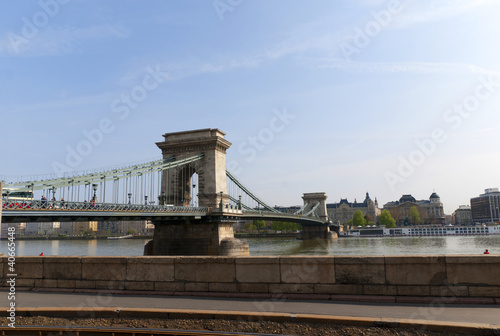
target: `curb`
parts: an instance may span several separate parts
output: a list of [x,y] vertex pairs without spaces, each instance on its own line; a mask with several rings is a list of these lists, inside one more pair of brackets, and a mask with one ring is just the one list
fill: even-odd
[[[301,323],[324,324],[363,327],[394,328],[412,329],[453,333],[468,333],[476,335],[500,335],[500,325],[494,325],[478,323],[469,323],[421,320],[381,318],[349,317],[342,317],[326,315],[280,313],[267,313],[209,310],[169,309],[151,309],[111,308],[85,309],[69,307],[61,308],[51,307],[49,308],[24,308],[16,310],[16,316],[27,317],[40,316],[66,318],[149,318],[178,319],[218,319],[255,322],[263,321]],[[8,312],[2,308],[0,317],[8,317]]]
[[[116,290],[82,289],[32,288],[21,287],[16,290],[27,292],[68,293],[101,294],[128,295],[167,296],[203,297],[218,298],[259,299],[276,299],[318,301],[358,302],[381,303],[386,303],[445,304],[484,305],[500,305],[500,298],[490,297],[443,297],[421,296],[395,296],[373,295],[351,295],[329,294],[301,294],[279,293],[241,293],[219,292],[194,292],[156,291]],[[0,292],[9,290],[1,288]]]

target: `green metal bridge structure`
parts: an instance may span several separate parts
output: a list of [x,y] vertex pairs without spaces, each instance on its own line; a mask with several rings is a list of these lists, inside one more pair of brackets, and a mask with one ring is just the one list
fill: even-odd
[[36,222],[118,221],[149,220],[155,225],[154,238],[145,248],[146,255],[248,255],[248,247],[234,238],[233,223],[246,220],[267,220],[297,222],[303,226],[303,239],[331,239],[336,233],[331,232],[326,211],[326,193],[311,193],[303,195],[304,205],[298,209],[287,209],[272,207],[255,195],[227,170],[225,161],[226,151],[232,145],[224,138],[225,134],[218,129],[202,129],[198,130],[163,134],[165,140],[155,144],[162,150],[162,157],[156,160],[92,171],[58,174],[25,180],[3,182],[1,220],[6,225],[13,223]]

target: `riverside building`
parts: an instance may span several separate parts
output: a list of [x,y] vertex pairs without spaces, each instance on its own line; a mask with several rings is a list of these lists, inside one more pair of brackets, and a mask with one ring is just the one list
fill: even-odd
[[388,210],[396,221],[396,225],[400,226],[414,225],[418,223],[411,223],[410,216],[410,209],[415,206],[419,214],[421,222],[420,224],[427,225],[445,225],[445,217],[442,203],[439,196],[434,191],[429,198],[429,200],[417,200],[410,194],[404,195],[397,201],[389,202],[384,205],[383,209]]
[[347,222],[352,219],[355,211],[360,209],[363,213],[363,214],[370,217],[373,222],[377,222],[377,219],[380,215],[381,211],[378,207],[378,202],[376,197],[374,201],[370,198],[369,194],[367,191],[365,199],[362,203],[359,203],[355,200],[354,202],[350,202],[346,199],[341,199],[339,203],[331,203],[327,204],[327,213],[330,220],[331,221],[342,226],[346,225]]
[[458,209],[457,208],[453,214],[453,221],[454,225],[465,226],[472,225],[473,223],[472,216],[471,207],[467,205],[460,205]]
[[473,223],[478,224],[494,224],[500,222],[500,192],[498,188],[489,188],[485,189],[485,193],[481,195],[470,200],[471,205],[472,219]]

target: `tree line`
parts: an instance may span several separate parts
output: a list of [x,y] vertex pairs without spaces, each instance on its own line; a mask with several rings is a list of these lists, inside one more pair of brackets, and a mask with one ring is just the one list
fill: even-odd
[[[358,209],[355,212],[352,219],[347,222],[348,225],[357,227],[360,226],[364,227],[367,225],[376,225],[372,217],[368,215],[364,215],[362,211]],[[406,217],[404,221],[405,225],[418,225],[423,223],[420,217],[420,214],[416,206],[412,206],[410,209],[409,216]],[[396,221],[388,210],[383,210],[379,218],[379,222],[380,226],[384,226],[387,228],[392,228],[396,226]]]
[[[254,231],[256,230],[260,232],[267,230],[290,232],[294,232],[301,229],[301,225],[293,222],[279,221],[274,221],[267,223],[263,220],[255,220],[252,222],[246,224],[243,228],[248,231]],[[366,215],[359,209],[354,212],[352,219],[347,222],[347,225],[357,227],[361,226],[362,227],[376,225],[375,219],[371,215]],[[396,221],[388,210],[383,210],[379,218],[379,225],[388,228],[396,227]],[[405,225],[410,225],[408,224],[417,225],[422,224],[419,212],[416,206],[411,206],[409,214],[405,219]]]
[[242,229],[249,231],[254,231],[256,230],[260,232],[267,230],[280,231],[290,232],[294,232],[302,229],[300,224],[292,222],[280,221],[273,221],[269,223],[263,220],[255,220],[250,223],[247,223]]

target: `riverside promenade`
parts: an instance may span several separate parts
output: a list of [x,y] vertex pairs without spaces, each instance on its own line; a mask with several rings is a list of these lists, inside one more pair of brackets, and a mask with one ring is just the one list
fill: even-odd
[[[489,334],[496,335],[500,333],[500,323],[498,319],[500,312],[500,305],[472,304],[444,304],[435,302],[398,304],[377,302],[345,302],[318,300],[310,300],[230,298],[135,295],[128,295],[105,293],[83,293],[79,294],[54,292],[17,292],[17,316],[39,316],[77,318],[89,317],[96,318],[122,317],[127,318],[199,318],[236,320],[322,323],[339,325],[371,327],[402,327],[449,332],[462,332],[481,335]],[[6,292],[0,292],[0,309],[3,317],[7,309]]]
[[[361,326],[399,326],[440,330],[444,327],[469,332],[471,328],[499,334],[500,298],[500,255],[480,256],[355,256],[197,257],[56,257],[16,257],[16,316],[91,317],[173,318],[171,317],[218,319],[275,319],[279,321],[327,323]],[[0,292],[0,308],[8,306],[8,287],[5,281]],[[2,278],[7,280],[8,266],[5,256],[2,260]]]

